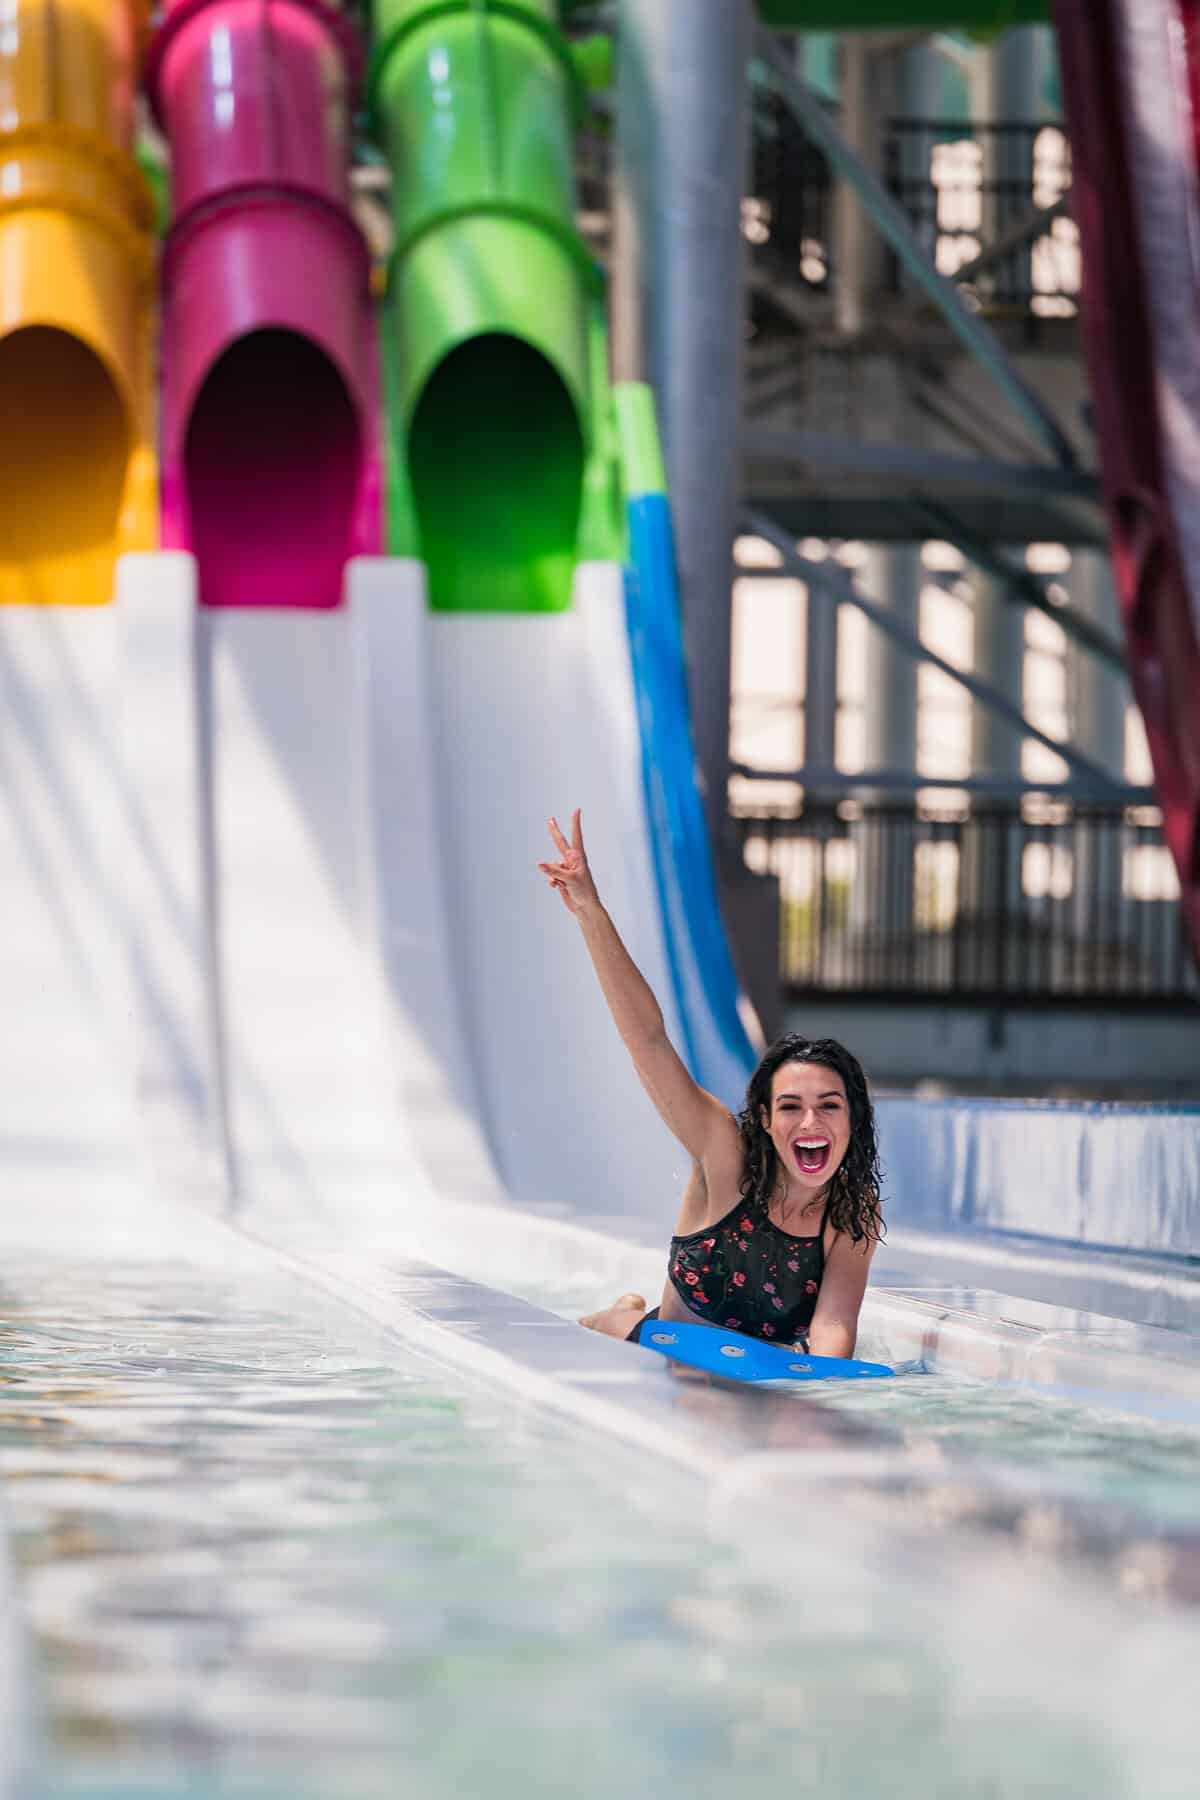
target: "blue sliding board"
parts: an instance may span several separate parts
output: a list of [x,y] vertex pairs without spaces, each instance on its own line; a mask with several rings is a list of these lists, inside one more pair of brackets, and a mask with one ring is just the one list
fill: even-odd
[[754,1383],[893,1377],[894,1370],[885,1365],[847,1359],[818,1357],[703,1324],[685,1324],[655,1320],[643,1328],[639,1344],[666,1357],[727,1378]]

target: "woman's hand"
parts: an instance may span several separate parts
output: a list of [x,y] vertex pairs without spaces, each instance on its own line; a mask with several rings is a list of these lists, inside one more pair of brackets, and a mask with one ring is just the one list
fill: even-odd
[[555,818],[549,820],[549,830],[561,860],[555,863],[543,862],[537,865],[553,889],[559,892],[571,914],[578,915],[599,907],[599,898],[589,867],[582,837],[580,809],[573,813],[571,843],[566,841]]

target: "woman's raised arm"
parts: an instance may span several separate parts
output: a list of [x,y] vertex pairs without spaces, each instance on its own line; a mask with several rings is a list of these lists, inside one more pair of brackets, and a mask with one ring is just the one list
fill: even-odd
[[704,1163],[716,1152],[736,1144],[737,1126],[728,1110],[695,1082],[668,1038],[660,1005],[624,945],[613,922],[601,904],[584,847],[579,810],[573,814],[571,842],[567,841],[553,817],[548,824],[560,860],[537,865],[579,924],[607,1005],[644,1088],[670,1131],[697,1162]]

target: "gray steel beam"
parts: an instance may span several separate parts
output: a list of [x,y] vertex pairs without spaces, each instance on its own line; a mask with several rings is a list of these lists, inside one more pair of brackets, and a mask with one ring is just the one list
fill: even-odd
[[[1057,605],[1049,599],[1037,578],[997,557],[984,563],[943,523],[929,534],[955,545],[972,562],[1007,583],[1010,601],[1037,611],[1052,619],[1078,647],[1093,654],[1113,670],[1126,672],[1125,658],[1119,643],[1073,608]],[[970,581],[966,572],[954,573],[924,570],[923,585],[936,587],[969,608],[973,603],[970,595],[961,591]],[[735,561],[738,580],[763,580],[777,578],[777,571]]]
[[[867,771],[852,775],[831,767],[767,769],[734,763],[732,773],[744,780],[779,783],[791,782],[822,794],[833,791],[845,796],[882,791],[906,796],[926,790],[943,790],[999,800],[1018,800],[1034,795],[1070,802],[1094,802],[1098,798],[1092,789],[1083,790],[1071,784],[1033,782],[1020,778],[970,776],[961,778],[930,776],[908,771],[888,770]],[[1105,799],[1115,806],[1158,806],[1154,789],[1126,784],[1116,785]]]
[[782,558],[777,573],[792,575],[808,584],[823,584],[840,602],[853,605],[909,655],[941,670],[974,698],[1021,733],[1051,750],[1074,772],[1084,786],[1101,797],[1109,797],[1123,789],[1103,767],[1064,742],[1053,738],[1032,723],[1008,698],[990,684],[962,670],[924,645],[918,634],[861,594],[850,575],[838,566],[802,557],[788,536],[769,519],[755,511],[746,512],[747,527],[775,548]]
[[[914,515],[912,497],[878,484],[856,483],[835,489],[814,480],[787,481],[787,471],[753,460],[746,469],[744,503],[774,519],[798,542],[806,538],[892,543],[950,536],[946,531],[925,530]],[[1108,541],[1102,518],[1066,502],[1040,502],[1035,494],[1022,499],[1002,501],[962,491],[954,498],[959,532],[969,531],[974,537],[1004,543],[1052,542],[1095,549],[1106,549]]]
[[1031,573],[1014,565],[1001,553],[961,532],[953,515],[941,508],[916,504],[913,510],[923,517],[932,535],[954,544],[971,564],[1004,585],[1011,603],[1027,606],[1052,619],[1079,647],[1088,651],[1110,667],[1124,672],[1127,666],[1123,648],[1119,640],[1072,608],[1056,605],[1050,600],[1042,583]]
[[816,432],[778,430],[749,424],[742,432],[742,448],[748,455],[791,462],[820,471],[900,479],[909,487],[965,487],[1001,495],[1045,494],[1100,504],[1099,478],[1087,471],[964,457],[909,446],[835,439]]

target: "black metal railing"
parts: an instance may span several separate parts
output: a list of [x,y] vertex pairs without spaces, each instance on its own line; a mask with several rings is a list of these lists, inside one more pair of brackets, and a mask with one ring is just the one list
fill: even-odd
[[[1055,126],[1005,122],[967,127],[956,121],[899,117],[888,122],[884,139],[884,179],[942,273],[950,276],[985,259],[967,283],[982,305],[1048,317],[1074,315],[1081,281],[1077,232],[1065,210],[1027,238],[1021,234],[1036,209],[1056,207],[1067,198],[1071,182],[1070,151],[1064,131]],[[836,281],[832,178],[827,164],[778,96],[762,99],[756,117],[751,189],[746,205],[747,234],[756,266],[799,285],[822,291]],[[887,257],[886,286],[896,293],[903,291],[904,278],[895,257]],[[989,256],[1015,235],[1020,241]]]
[[1124,1003],[1197,1005],[1200,982],[1186,939],[1173,872],[1154,808],[1094,809],[1050,801],[973,807],[968,815],[926,815],[917,807],[853,801],[811,807],[797,818],[760,814],[740,818],[747,866],[780,879],[782,976],[789,991],[985,1001]]
[[746,203],[746,226],[751,255],[758,266],[820,291],[829,284],[833,233],[833,178],[828,164],[779,96],[762,96],[756,111],[752,158],[751,192]]
[[[1069,193],[1072,179],[1069,143],[1062,129],[1053,125],[1001,122],[964,127],[931,119],[899,118],[890,122],[885,141],[885,180],[944,275],[953,276],[986,258],[969,283],[983,305],[1065,317],[1074,314],[1082,280],[1077,234],[1073,221],[1063,212],[1028,237],[1023,230],[1036,210],[1059,207]],[[893,258],[891,284],[899,290],[903,277]]]

